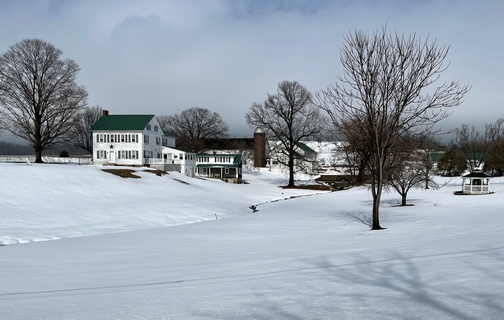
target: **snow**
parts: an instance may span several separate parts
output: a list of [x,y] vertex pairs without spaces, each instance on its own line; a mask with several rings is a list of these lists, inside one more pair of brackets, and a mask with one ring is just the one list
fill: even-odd
[[[410,207],[396,207],[401,198],[395,193],[384,194],[381,209],[381,223],[387,230],[370,231],[371,196],[365,187],[330,193],[278,188],[287,177],[264,170],[243,172],[247,184],[235,185],[212,180],[190,178],[174,173],[160,177],[137,168],[142,179],[124,179],[102,171],[96,166],[0,164],[0,243],[5,244],[0,249],[0,319],[434,319],[504,319],[504,220],[503,203],[504,178],[491,179],[494,194],[477,196],[456,196],[452,193],[461,188],[461,178],[454,178],[440,190],[411,190],[409,196]],[[248,207],[259,204],[256,214]]]

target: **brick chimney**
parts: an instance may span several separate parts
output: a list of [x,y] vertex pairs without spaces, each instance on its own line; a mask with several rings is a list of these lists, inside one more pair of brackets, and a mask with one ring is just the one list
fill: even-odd
[[257,128],[254,133],[254,167],[266,167],[266,135],[261,128]]
[[102,110],[102,115],[104,116],[109,115],[109,111],[107,110]]

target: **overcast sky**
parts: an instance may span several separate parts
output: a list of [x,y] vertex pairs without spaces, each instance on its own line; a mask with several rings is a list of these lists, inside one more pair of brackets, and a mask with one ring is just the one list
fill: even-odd
[[244,115],[253,103],[264,101],[268,93],[274,93],[280,80],[296,80],[314,93],[325,88],[343,73],[339,57],[344,36],[355,30],[372,32],[387,24],[389,30],[407,34],[415,32],[423,38],[428,35],[442,45],[452,45],[447,59],[452,62],[443,77],[447,80],[457,80],[473,86],[463,104],[455,109],[451,117],[443,122],[443,129],[452,129],[464,123],[480,126],[504,116],[504,2],[500,0],[471,1],[423,0],[369,0],[365,1],[337,0],[286,1],[278,0],[186,0],[182,1],[114,0],[107,1],[61,0],[30,1],[26,0],[0,0],[0,52],[4,52],[12,45],[26,38],[38,38],[51,43],[63,51],[63,58],[74,59],[81,68],[77,81],[86,88],[89,95],[88,105],[98,105],[114,114],[147,114],[164,115],[175,114],[192,107],[203,107],[218,112],[229,125],[231,137],[252,137],[253,130],[246,125]]

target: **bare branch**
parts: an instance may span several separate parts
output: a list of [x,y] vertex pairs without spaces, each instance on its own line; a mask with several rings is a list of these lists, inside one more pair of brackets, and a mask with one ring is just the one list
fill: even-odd
[[202,108],[191,108],[183,111],[180,114],[167,116],[161,116],[157,117],[158,120],[163,129],[172,133],[177,137],[177,145],[181,148],[191,150],[198,152],[202,151],[204,139],[215,138],[222,138],[227,137],[228,133],[229,127],[224,121],[218,113]]

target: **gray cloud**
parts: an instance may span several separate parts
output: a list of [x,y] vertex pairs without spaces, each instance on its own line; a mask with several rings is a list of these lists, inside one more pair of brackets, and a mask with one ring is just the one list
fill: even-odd
[[435,38],[441,44],[451,45],[449,58],[451,65],[443,76],[445,80],[458,79],[473,86],[463,105],[455,109],[452,116],[443,122],[445,128],[459,127],[463,123],[482,125],[502,116],[504,65],[501,61],[504,44],[502,33],[504,5],[498,0],[479,3],[471,1],[388,1],[384,0],[364,1],[281,1],[224,0],[204,1],[139,1],[135,0],[95,1],[3,1],[0,5],[0,51],[25,38],[41,38],[54,44],[64,52],[64,57],[73,59],[82,67],[77,81],[87,87],[90,105],[99,105],[113,113],[133,113],[174,114],[191,107],[203,107],[219,113],[230,126],[232,135],[240,137],[253,135],[243,118],[251,103],[263,101],[268,93],[273,93],[281,80],[297,80],[313,91],[323,89],[342,73],[339,54],[344,35],[356,29],[372,32],[387,24],[389,30],[407,34],[417,32],[419,36]]

